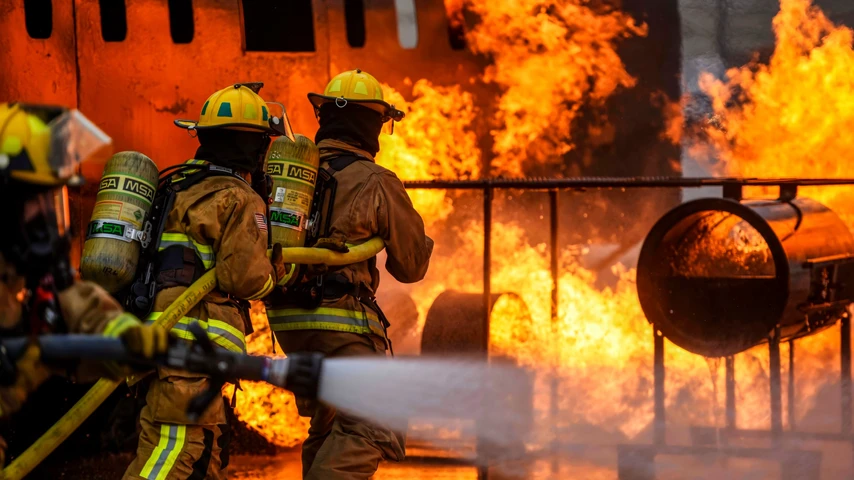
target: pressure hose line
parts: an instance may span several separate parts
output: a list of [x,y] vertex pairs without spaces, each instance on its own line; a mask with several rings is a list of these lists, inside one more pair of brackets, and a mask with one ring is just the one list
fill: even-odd
[[[29,473],[77,429],[111,394],[122,381],[102,378],[55,424],[9,465],[2,472],[1,478],[9,480],[20,480]],[[276,359],[261,357],[267,367],[257,379],[288,389],[302,397],[313,398],[317,395],[323,356],[313,354],[293,355],[287,359]],[[385,247],[382,239],[375,237],[359,245],[348,245],[349,251],[345,253],[319,248],[292,247],[281,249],[285,262],[297,264],[324,264],[332,266],[348,265],[365,261],[377,255]],[[216,267],[208,271],[184,292],[155,322],[167,330],[171,330],[188,312],[216,287]],[[127,378],[128,385],[133,385],[146,376],[136,374]],[[241,362],[231,358],[236,364],[243,365],[249,360],[260,357],[244,356],[249,358]],[[205,357],[201,363],[211,364],[209,357]],[[221,367],[229,363],[218,362],[213,364]],[[108,350],[116,346],[101,345]],[[182,354],[190,355],[190,350]]]
[[[111,394],[121,384],[121,380],[101,378],[64,416],[9,465],[2,472],[1,478],[8,480],[20,480],[29,473],[77,429]],[[216,271],[213,267],[189,287],[163,313],[157,320],[156,323],[169,330],[211,291],[216,287]]]

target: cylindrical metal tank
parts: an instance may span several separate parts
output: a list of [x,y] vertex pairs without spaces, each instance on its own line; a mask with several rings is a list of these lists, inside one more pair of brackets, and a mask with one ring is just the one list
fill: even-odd
[[[421,347],[422,354],[480,354],[484,353],[483,304],[483,295],[478,293],[463,293],[451,290],[443,291],[435,300],[428,311],[422,334]],[[509,335],[523,342],[529,335],[531,321],[527,306],[523,300],[516,293],[500,293],[491,295],[491,337],[495,338],[496,334]],[[512,352],[501,352],[503,346],[490,344],[490,352],[504,356],[512,356]]]
[[[483,295],[478,293],[464,293],[448,290],[438,296],[429,309],[422,334],[421,354],[426,356],[484,355]],[[478,455],[510,455],[514,458],[524,458],[525,446],[525,437],[533,424],[533,376],[525,375],[524,381],[521,376],[515,389],[504,394],[490,396],[481,412],[472,412],[472,418],[462,420],[474,420],[476,432],[486,428],[504,430],[513,441],[503,442],[501,447],[490,445],[488,441],[478,442]],[[512,346],[525,341],[529,338],[531,319],[527,306],[522,298],[513,293],[498,293],[491,296],[491,342],[489,346],[489,355],[492,361],[513,361]],[[438,436],[434,441],[440,445],[444,443]],[[433,419],[434,426],[442,426]]]
[[640,302],[647,319],[673,343],[691,352],[711,357],[732,355],[767,341],[779,325],[781,341],[806,336],[835,323],[854,297],[854,237],[836,214],[818,202],[807,198],[740,202],[728,199],[704,198],[686,203],[672,210],[657,222],[644,242],[638,262],[637,285]]

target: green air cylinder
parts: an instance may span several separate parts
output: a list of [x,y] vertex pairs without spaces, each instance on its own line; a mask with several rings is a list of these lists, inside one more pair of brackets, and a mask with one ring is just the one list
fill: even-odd
[[302,135],[296,134],[294,142],[285,136],[280,137],[272,143],[267,155],[267,170],[273,181],[270,210],[270,224],[273,244],[278,243],[285,247],[304,247],[307,233],[306,228],[312,204],[319,164],[319,150],[312,140]]
[[141,249],[140,237],[145,219],[154,199],[158,180],[158,170],[156,164],[144,154],[134,151],[118,152],[106,163],[100,183],[92,216],[87,229],[81,264],[81,274],[84,279],[95,282],[111,293],[119,292],[133,281],[138,266]]

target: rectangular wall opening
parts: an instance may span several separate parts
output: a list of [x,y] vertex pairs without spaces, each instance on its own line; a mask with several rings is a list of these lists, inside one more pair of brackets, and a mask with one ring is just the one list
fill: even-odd
[[192,0],[168,0],[170,31],[171,37],[174,43],[179,44],[187,44],[192,42],[194,35],[194,24]]
[[242,0],[242,10],[245,45],[246,51],[283,52],[315,52],[314,21],[311,0],[288,0],[284,2],[274,1]]
[[52,0],[24,0],[25,23],[27,32],[30,37],[34,39],[49,39],[52,33]]
[[464,5],[463,0],[445,0],[446,15],[448,22],[448,36],[450,45],[453,50],[462,50],[466,48],[465,28]]
[[101,29],[102,37],[105,42],[120,42],[125,40],[127,35],[127,20],[125,0],[99,0]]
[[365,9],[363,0],[344,0],[344,11],[348,44],[352,47],[357,48],[364,47],[366,34],[365,21]]

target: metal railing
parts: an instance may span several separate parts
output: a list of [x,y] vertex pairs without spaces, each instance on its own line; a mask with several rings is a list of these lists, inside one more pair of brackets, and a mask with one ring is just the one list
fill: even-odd
[[[785,201],[795,199],[799,187],[834,186],[854,185],[854,178],[751,178],[729,177],[583,177],[561,178],[515,178],[494,177],[485,179],[404,181],[405,188],[412,190],[473,190],[482,192],[484,232],[483,247],[483,337],[481,341],[484,353],[488,352],[491,302],[491,248],[493,195],[495,189],[508,189],[549,192],[550,210],[550,265],[552,285],[551,300],[551,312],[552,329],[557,328],[559,316],[558,298],[559,267],[558,263],[559,195],[560,190],[594,190],[722,187],[723,197],[737,201],[742,200],[744,187],[779,187],[779,199]],[[666,453],[667,447],[665,437],[664,338],[654,332],[654,441],[652,446],[642,448],[659,448],[654,452],[644,450],[645,462],[654,462],[655,453]],[[727,358],[727,428],[736,435],[740,430],[734,428],[735,411],[733,369],[732,359]],[[843,393],[843,421],[842,434],[831,435],[835,439],[851,440],[851,395]],[[843,340],[843,362],[847,359],[849,366],[842,366],[842,385],[850,390],[850,341]],[[551,387],[551,414],[557,415],[556,377]],[[624,465],[618,465],[620,478],[646,478],[643,474],[624,472]],[[772,401],[775,417],[779,417],[779,394]],[[478,479],[488,479],[487,467],[479,466]],[[709,450],[698,448],[685,450],[690,454],[701,454]],[[772,429],[772,437],[779,438],[779,425]],[[843,333],[850,330],[849,321],[843,321]],[[809,468],[817,468],[813,460]],[[793,394],[790,381],[789,395]],[[629,457],[633,453],[624,449]],[[792,407],[790,403],[789,410],[791,418]]]

